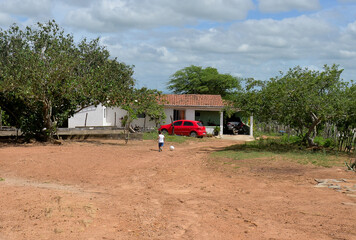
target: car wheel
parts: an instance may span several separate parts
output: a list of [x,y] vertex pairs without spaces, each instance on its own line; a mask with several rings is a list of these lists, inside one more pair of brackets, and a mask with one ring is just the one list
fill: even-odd
[[169,132],[165,129],[164,129],[161,131],[163,135],[169,134],[167,133]]
[[197,137],[197,133],[193,131],[193,132],[190,133],[190,137]]
[[238,130],[234,128],[233,129],[232,131],[233,135],[238,135]]

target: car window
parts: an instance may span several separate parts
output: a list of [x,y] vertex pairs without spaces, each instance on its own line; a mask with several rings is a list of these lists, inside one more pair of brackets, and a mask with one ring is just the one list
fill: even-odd
[[183,125],[184,126],[193,126],[195,125],[191,122],[187,121],[185,121]]
[[182,125],[182,121],[177,121],[172,124],[175,126],[181,126]]
[[198,126],[202,126],[204,125],[200,122],[197,122]]

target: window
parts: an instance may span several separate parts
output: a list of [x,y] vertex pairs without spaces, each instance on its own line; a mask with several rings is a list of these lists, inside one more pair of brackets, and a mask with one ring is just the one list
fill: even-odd
[[184,126],[193,126],[195,125],[191,122],[187,121],[185,121],[183,125]]
[[175,121],[173,125],[176,126],[181,126],[182,125],[182,121],[177,121],[176,123]]
[[185,110],[174,110],[174,117],[173,115],[174,120],[173,118],[174,121],[179,120],[184,120],[185,118]]
[[138,118],[145,118],[146,117],[145,113],[140,113],[142,114],[138,114],[137,117]]

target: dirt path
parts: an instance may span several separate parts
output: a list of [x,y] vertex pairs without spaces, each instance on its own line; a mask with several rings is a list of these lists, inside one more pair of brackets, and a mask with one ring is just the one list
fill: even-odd
[[0,146],[0,177],[5,180],[0,182],[0,240],[37,239],[198,239],[356,239],[356,198],[328,188],[316,188],[314,179],[329,178],[355,180],[355,174],[335,169],[326,169],[279,162],[247,161],[238,168],[208,158],[209,153],[237,143],[226,140],[209,140],[201,142],[192,142],[175,145],[175,151],[164,151],[159,154],[154,141],[132,142],[125,146],[121,141],[104,140],[87,142],[67,142],[60,146]]

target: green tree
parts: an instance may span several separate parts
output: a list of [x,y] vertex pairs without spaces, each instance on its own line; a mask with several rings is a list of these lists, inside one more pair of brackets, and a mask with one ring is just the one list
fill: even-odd
[[332,119],[339,116],[343,103],[341,96],[345,89],[345,83],[339,79],[343,70],[338,69],[337,65],[330,66],[325,65],[323,71],[314,71],[307,68],[303,69],[298,66],[290,70],[285,74],[281,73],[281,75],[264,82],[251,79],[247,81],[246,88],[235,101],[240,108],[255,115],[259,119],[263,121],[274,121],[298,129],[310,147],[314,145],[312,133],[320,123]]
[[356,141],[355,137],[356,131],[355,133],[356,125],[356,85],[352,81],[346,88],[344,92],[338,97],[342,101],[342,105],[339,113],[332,121],[336,126],[339,133],[339,142],[338,147],[340,151],[342,150],[350,152],[353,145],[355,148],[355,141]]
[[127,95],[121,106],[127,113],[123,120],[123,123],[125,127],[126,143],[129,141],[130,135],[130,130],[131,124],[133,120],[137,119],[139,114],[143,114],[148,117],[152,120],[156,122],[156,124],[160,122],[161,119],[165,118],[164,108],[162,104],[159,103],[163,102],[161,92],[154,89],[148,89],[144,87],[140,89],[133,89],[131,93]]
[[144,87],[142,88],[137,90],[136,94],[139,108],[138,106],[137,110],[138,112],[145,115],[144,128],[145,130],[146,122],[146,115],[150,120],[155,122],[156,126],[161,122],[161,120],[166,118],[164,111],[164,108],[162,104],[163,100],[161,92],[155,89],[148,89]]
[[240,79],[232,76],[229,74],[221,74],[214,68],[210,67],[204,68],[197,66],[192,65],[189,67],[187,67],[178,71],[172,75],[169,82],[167,88],[177,94],[220,94],[224,98],[225,98],[234,93],[241,88],[240,83]]
[[15,24],[5,31],[0,30],[0,95],[2,99],[0,105],[15,121],[17,126],[28,135],[34,135],[45,140],[51,139],[56,130],[56,126],[81,109],[91,105],[96,105],[100,103],[104,105],[113,104],[119,104],[133,87],[134,83],[132,67],[119,62],[115,59],[109,59],[109,52],[103,47],[99,45],[99,39],[90,40],[84,39],[76,45],[72,35],[64,33],[54,21],[50,21],[46,24],[38,23],[36,27],[27,27],[23,31]]

